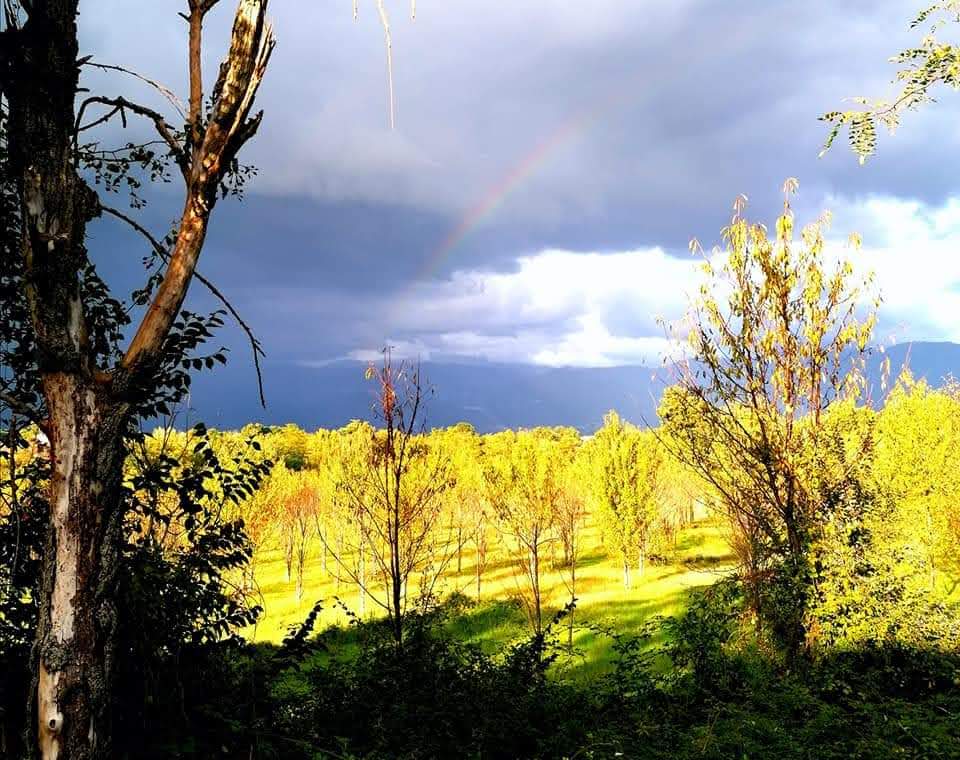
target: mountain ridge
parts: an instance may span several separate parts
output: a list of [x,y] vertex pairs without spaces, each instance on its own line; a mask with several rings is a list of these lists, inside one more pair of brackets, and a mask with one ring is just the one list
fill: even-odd
[[[607,410],[616,409],[624,418],[641,425],[656,422],[656,408],[662,390],[670,384],[671,369],[638,365],[592,368],[493,363],[480,361],[448,362],[423,361],[423,376],[433,392],[428,401],[426,422],[429,427],[445,427],[465,420],[481,432],[545,425],[572,426],[587,434],[596,430]],[[253,421],[272,425],[292,422],[308,430],[339,427],[354,419],[371,419],[374,387],[363,378],[367,362],[341,360],[318,366],[278,362],[265,365],[266,410],[256,403],[255,378],[251,367],[236,366],[196,377],[191,398],[191,418],[202,419],[212,427],[236,428]],[[913,342],[898,344],[873,353],[868,361],[867,380],[873,399],[882,399],[906,363],[916,378],[938,385],[955,373],[960,375],[960,344],[945,342]],[[884,387],[881,367],[884,357],[890,358],[890,378]]]

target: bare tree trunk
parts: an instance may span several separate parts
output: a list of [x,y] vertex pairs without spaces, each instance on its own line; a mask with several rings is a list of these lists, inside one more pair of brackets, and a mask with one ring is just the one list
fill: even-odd
[[286,581],[289,585],[292,579],[292,575],[294,548],[294,540],[293,529],[291,526],[288,533],[284,537],[284,556],[286,576]]
[[481,598],[481,584],[482,574],[486,564],[486,555],[487,549],[485,536],[482,532],[484,527],[481,525],[477,527],[476,540],[476,575],[477,601],[479,602]]
[[755,631],[759,638],[763,631],[763,621],[762,598],[760,589],[759,572],[755,567],[752,573],[750,585],[751,589],[755,616]]
[[296,595],[298,603],[302,601],[304,585],[304,573],[306,558],[306,552],[302,550],[298,552],[296,567]]
[[43,378],[50,411],[50,436],[52,465],[50,522],[44,564],[41,609],[34,655],[37,661],[36,722],[39,749],[43,758],[94,758],[111,756],[111,694],[117,618],[115,599],[122,522],[121,501],[122,436],[126,411],[106,404],[99,393],[74,375],[58,374]]
[[[401,477],[394,464],[391,474],[393,481],[393,492],[390,497],[387,528],[390,576],[390,589],[389,587],[391,618],[395,642],[398,646],[402,643],[403,627],[402,622],[403,582],[404,576],[401,570],[401,502]],[[393,441],[393,428],[388,420],[387,433],[387,452],[397,451]],[[393,465],[388,454],[386,461]]]
[[[340,524],[338,532],[335,558],[339,565],[342,561],[343,553],[344,533],[343,520],[339,520]],[[338,567],[336,578],[336,589],[339,593],[341,586],[341,577],[340,568]]]
[[[322,553],[321,560],[322,572],[326,578],[328,575],[328,546],[327,542],[319,515],[315,513],[314,517],[314,521],[317,537],[320,542],[320,549]],[[317,510],[319,513],[319,506]]]
[[540,586],[539,547],[535,545],[531,549],[531,575],[532,589],[534,604],[534,619],[535,633],[538,635],[542,633],[542,606]]
[[364,545],[362,539],[360,543],[359,570],[359,585],[358,583],[360,598],[360,617],[364,619],[366,611],[366,585],[365,562]]
[[624,586],[627,590],[631,587],[631,583],[629,563],[624,559],[623,568],[623,577]]
[[392,597],[391,601],[393,624],[393,632],[395,640],[398,645],[402,643],[403,629],[403,601],[404,587],[403,578],[398,571],[394,571],[391,579],[392,591]]

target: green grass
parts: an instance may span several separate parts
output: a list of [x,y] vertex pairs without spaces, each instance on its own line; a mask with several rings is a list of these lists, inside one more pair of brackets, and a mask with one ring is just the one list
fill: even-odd
[[[718,521],[707,518],[682,531],[665,564],[648,563],[644,576],[633,575],[631,589],[624,588],[621,567],[603,551],[596,528],[588,527],[583,544],[588,547],[578,563],[574,647],[578,654],[568,665],[577,677],[593,677],[609,666],[612,640],[593,629],[599,627],[624,633],[637,632],[652,616],[676,614],[682,610],[691,589],[711,584],[732,566],[733,559]],[[249,639],[264,642],[279,642],[290,627],[300,623],[317,600],[324,603],[317,629],[346,626],[350,619],[343,606],[360,616],[361,604],[357,587],[345,580],[337,588],[334,559],[328,558],[328,572],[324,574],[320,551],[316,549],[306,565],[303,600],[297,603],[294,580],[287,582],[283,558],[279,551],[268,552],[257,561],[256,574],[265,613],[256,627],[245,632]],[[519,583],[506,553],[493,553],[482,578],[480,602],[469,606],[449,620],[453,634],[492,652],[529,635],[529,627],[523,608],[517,601]],[[441,580],[439,591],[443,596],[458,592],[475,599],[474,555],[464,552],[461,573],[451,572]],[[550,567],[542,579],[546,594],[545,620],[566,603],[570,596],[559,569]],[[337,636],[339,649],[351,650],[351,636],[345,631]],[[375,617],[380,611],[368,598],[365,617]]]

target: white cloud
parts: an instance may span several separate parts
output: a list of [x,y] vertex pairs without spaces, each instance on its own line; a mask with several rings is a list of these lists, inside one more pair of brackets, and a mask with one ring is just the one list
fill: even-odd
[[[568,366],[654,365],[680,348],[666,337],[657,318],[676,324],[701,282],[695,258],[669,256],[661,247],[621,252],[578,252],[553,249],[518,259],[514,272],[460,271],[443,281],[418,284],[392,300],[382,322],[396,338],[386,340],[404,355],[439,360],[454,357]],[[861,200],[831,199],[834,221],[830,247],[836,256],[849,257],[860,275],[872,270],[883,301],[877,340],[960,340],[960,198],[931,208],[915,201],[874,197]],[[861,230],[865,246],[857,253],[842,243],[848,230]],[[350,354],[354,358],[375,358],[375,348],[364,346]]]
[[[386,345],[390,347],[391,356],[398,360],[417,359],[429,362],[431,355],[430,348],[422,341],[387,340]],[[348,353],[347,358],[358,361],[373,363],[380,363],[384,352],[382,347],[377,349],[356,349]]]
[[[676,319],[683,311],[689,289],[696,279],[695,261],[668,256],[660,247],[615,253],[581,253],[554,249],[518,259],[516,271],[504,273],[476,271],[456,272],[447,281],[419,284],[392,300],[384,320],[396,337],[385,342],[426,358],[467,357],[506,362],[529,362],[546,365],[597,366],[658,363],[670,344],[655,318]],[[352,358],[373,356],[372,347],[363,347],[349,354]],[[624,310],[629,312],[625,328],[622,324]],[[625,305],[623,310],[610,309],[615,304]]]
[[877,337],[882,340],[944,340],[960,342],[960,198],[950,198],[940,206],[928,206],[918,201],[884,197],[870,197],[858,200],[834,199],[827,204],[834,209],[835,227],[859,231],[863,238],[863,251],[855,258],[863,269],[873,271],[883,302],[880,309],[881,322]]

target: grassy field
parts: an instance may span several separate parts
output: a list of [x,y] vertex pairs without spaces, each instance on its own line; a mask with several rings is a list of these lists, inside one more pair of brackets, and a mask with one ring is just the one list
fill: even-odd
[[[636,631],[650,616],[675,614],[682,609],[690,589],[710,584],[731,567],[733,559],[718,521],[706,518],[683,530],[665,563],[649,563],[643,576],[634,575],[630,590],[624,587],[621,567],[603,551],[596,528],[588,527],[582,544],[587,547],[578,564],[575,648],[582,653],[573,663],[577,675],[591,676],[604,669],[610,658],[610,640],[590,628],[595,625],[625,632]],[[265,612],[257,626],[245,632],[249,639],[262,642],[280,642],[290,626],[300,624],[315,602],[324,601],[318,629],[345,625],[349,619],[344,607],[361,616],[361,602],[357,587],[345,580],[337,586],[335,560],[328,558],[328,573],[324,573],[319,543],[306,565],[303,599],[298,603],[293,579],[288,583],[282,555],[279,551],[268,552],[257,562],[256,576]],[[522,607],[516,602],[518,578],[505,552],[492,552],[482,579],[481,598],[449,621],[456,635],[492,650],[527,636],[530,630]],[[461,573],[451,572],[442,579],[440,591],[443,596],[458,592],[476,600],[474,554],[464,551]],[[560,571],[550,566],[543,580],[550,615],[565,604],[570,596]],[[364,615],[371,618],[381,612],[368,598]]]

